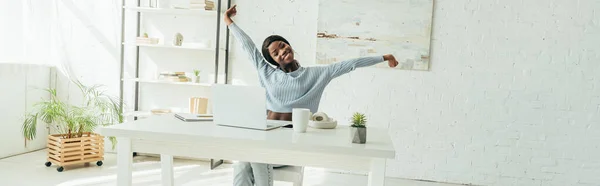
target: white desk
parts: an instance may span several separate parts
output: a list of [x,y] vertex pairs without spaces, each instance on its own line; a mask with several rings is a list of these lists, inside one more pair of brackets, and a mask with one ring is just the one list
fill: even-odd
[[395,150],[386,129],[367,128],[367,144],[355,144],[351,142],[348,126],[339,126],[335,129],[314,129],[309,127],[306,133],[294,133],[292,129],[283,128],[265,131],[218,126],[210,122],[184,122],[177,119],[172,115],[154,116],[140,120],[101,128],[100,133],[105,136],[117,136],[118,168],[117,182],[119,186],[128,186],[132,184],[132,151],[139,152],[161,154],[162,174],[163,185],[173,185],[173,179],[172,156],[178,156],[197,157],[277,164],[318,167],[359,171],[369,171],[368,181],[370,186],[384,186],[386,159],[395,159]]

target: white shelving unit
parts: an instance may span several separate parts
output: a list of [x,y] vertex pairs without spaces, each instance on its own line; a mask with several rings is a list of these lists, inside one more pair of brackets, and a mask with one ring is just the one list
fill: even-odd
[[[222,0],[209,0],[215,3],[214,10],[174,8],[162,8],[150,7],[142,1],[136,0],[123,0],[122,11],[122,35],[121,42],[122,46],[121,53],[121,98],[128,97],[133,104],[133,109],[124,110],[123,115],[127,118],[131,117],[135,120],[153,115],[152,109],[170,108],[175,107],[180,108],[192,93],[188,93],[190,89],[200,89],[204,91],[190,91],[194,92],[204,92],[213,85],[219,83],[227,83],[228,73],[228,64],[229,32],[222,22]],[[205,59],[212,58],[214,62],[214,79],[210,82],[195,83],[191,82],[176,82],[157,79],[157,72],[171,71],[176,72],[188,72],[199,66],[211,65],[212,61],[197,59],[197,57]],[[161,41],[157,44],[137,43],[136,38],[149,31],[154,32],[150,38],[157,38]],[[171,39],[166,39],[181,30],[185,30],[183,43],[180,47],[173,45]],[[224,66],[224,81],[219,82],[219,66]],[[223,160],[215,161],[211,158],[211,169],[223,164]],[[178,105],[161,105],[156,108],[149,108],[150,105],[164,104],[175,100]],[[160,93],[144,91],[149,86],[159,90],[167,93]],[[211,73],[209,68],[203,68],[202,73]],[[133,89],[129,95],[125,96],[123,91]],[[196,42],[200,38],[205,41],[210,38],[208,42]],[[226,6],[230,8],[231,2],[228,0]],[[210,28],[214,28],[214,32],[210,33]],[[135,18],[135,22],[127,20]],[[156,103],[151,100],[161,100]],[[149,101],[153,103],[144,106]],[[174,94],[168,94],[170,90]]]

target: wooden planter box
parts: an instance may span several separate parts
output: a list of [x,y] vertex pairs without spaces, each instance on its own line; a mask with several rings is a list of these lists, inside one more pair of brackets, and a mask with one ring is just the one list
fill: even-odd
[[54,164],[58,165],[57,171],[62,172],[65,166],[76,164],[83,164],[96,161],[97,165],[101,167],[104,154],[104,137],[98,134],[88,132],[83,134],[83,137],[66,139],[66,134],[61,134],[49,135],[47,145],[48,155],[47,162],[44,164],[48,167]]

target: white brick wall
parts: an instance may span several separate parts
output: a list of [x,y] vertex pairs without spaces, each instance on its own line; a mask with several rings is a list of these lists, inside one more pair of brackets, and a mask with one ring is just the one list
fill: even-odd
[[[345,122],[353,111],[366,112],[372,127],[389,127],[397,149],[397,159],[388,162],[388,176],[474,184],[507,186],[512,185],[600,185],[600,119],[600,0],[506,0],[500,1],[436,0],[432,47],[432,70],[428,72],[405,71],[368,68],[358,70],[333,81],[327,89],[320,109]],[[259,45],[268,34],[276,33],[288,38],[298,53],[298,57],[304,66],[314,64],[315,24],[318,0],[294,1],[261,0],[257,1],[237,1],[239,8],[238,22]],[[249,84],[257,84],[255,73],[234,43],[232,76]]]

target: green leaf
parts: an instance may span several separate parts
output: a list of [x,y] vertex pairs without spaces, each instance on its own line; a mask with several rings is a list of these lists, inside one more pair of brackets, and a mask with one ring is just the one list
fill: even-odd
[[24,136],[27,140],[31,140],[35,139],[37,130],[37,119],[38,115],[36,114],[34,115],[28,115],[24,122],[22,126],[22,131]]
[[365,115],[361,113],[355,112],[353,115],[351,120],[353,128],[354,127],[365,127],[366,121],[366,117]]
[[112,149],[114,150],[117,144],[117,140],[116,137],[112,136],[110,136],[109,139],[110,140],[112,145]]

